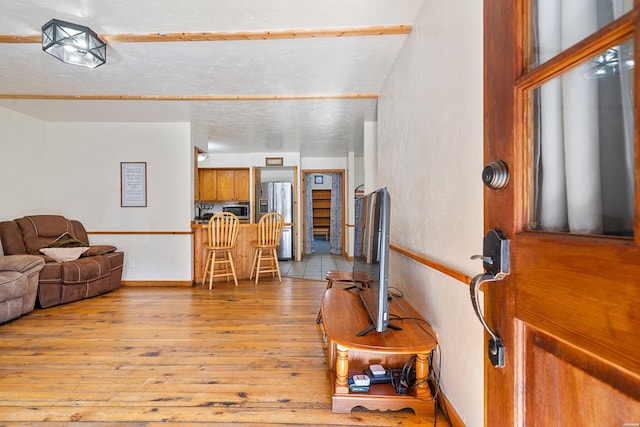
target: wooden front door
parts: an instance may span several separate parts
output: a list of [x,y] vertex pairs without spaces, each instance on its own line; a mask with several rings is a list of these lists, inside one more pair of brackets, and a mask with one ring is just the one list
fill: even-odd
[[637,103],[640,71],[633,62],[640,46],[640,2],[627,0],[484,0],[485,44],[485,164],[500,158],[507,164],[510,174],[508,185],[502,190],[485,189],[485,228],[501,230],[511,241],[511,273],[505,280],[484,285],[486,319],[505,344],[505,367],[497,368],[485,363],[485,425],[594,426],[640,426],[640,158]]

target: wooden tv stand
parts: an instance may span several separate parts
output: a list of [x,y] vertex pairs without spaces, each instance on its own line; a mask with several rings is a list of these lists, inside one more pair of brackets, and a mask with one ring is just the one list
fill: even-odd
[[[433,415],[435,405],[426,381],[420,382],[429,376],[428,355],[436,346],[435,334],[427,323],[419,324],[415,320],[391,321],[402,330],[389,329],[381,333],[373,331],[361,337],[355,335],[369,325],[369,317],[361,301],[357,289],[347,290],[335,287],[326,290],[321,303],[322,321],[329,343],[329,357],[332,381],[332,412],[337,413],[349,413],[355,407],[359,406],[373,410],[399,410],[410,407],[418,415],[424,416]],[[372,384],[368,393],[349,393],[348,379],[356,374],[361,374],[369,365],[379,363],[388,368],[402,368],[412,355],[416,355],[415,369],[418,386],[406,394],[397,394],[395,388],[390,384]],[[396,317],[407,318],[411,316],[420,318],[419,314],[404,300],[399,303],[395,299],[389,302],[391,318]]]

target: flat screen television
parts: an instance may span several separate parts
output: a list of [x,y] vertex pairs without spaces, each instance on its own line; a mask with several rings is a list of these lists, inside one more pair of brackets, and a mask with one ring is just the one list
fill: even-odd
[[360,297],[369,315],[371,325],[357,335],[361,336],[371,331],[382,332],[393,325],[389,325],[388,276],[390,213],[390,197],[387,188],[381,188],[356,199],[355,204],[355,227],[353,272],[355,277],[365,274],[371,279],[369,288],[360,288]]

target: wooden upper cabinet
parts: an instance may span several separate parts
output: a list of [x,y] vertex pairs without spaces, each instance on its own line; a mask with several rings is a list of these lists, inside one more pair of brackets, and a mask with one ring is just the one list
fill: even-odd
[[250,175],[248,169],[242,169],[234,171],[234,181],[235,197],[234,201],[250,201]]
[[215,169],[199,169],[198,172],[199,181],[198,184],[198,200],[217,200],[217,186],[216,182],[217,174]]
[[217,200],[222,201],[231,201],[235,200],[234,179],[234,170],[217,170]]
[[232,201],[250,201],[249,169],[219,169],[209,168],[199,170],[199,200],[210,201],[219,201],[223,202]]

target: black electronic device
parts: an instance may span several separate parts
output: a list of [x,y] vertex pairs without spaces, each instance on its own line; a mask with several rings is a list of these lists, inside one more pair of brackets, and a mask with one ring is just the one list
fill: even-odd
[[349,386],[350,392],[355,393],[364,393],[369,392],[370,388],[370,386],[360,386],[353,384]]
[[383,332],[389,327],[400,329],[389,324],[388,278],[390,223],[390,197],[387,188],[381,188],[355,200],[355,231],[353,275],[368,275],[371,280],[368,287],[359,289],[361,299],[368,313],[371,325],[356,335],[361,336],[371,331]]
[[390,383],[392,380],[392,376],[391,371],[390,369],[386,369],[384,373],[385,374],[374,375],[368,367],[365,371],[365,374],[369,376],[370,378],[370,383],[373,384],[377,384]]
[[407,379],[405,369],[395,369],[391,371],[391,382],[395,389],[397,394],[405,394],[409,391],[410,386]]
[[350,392],[357,393],[365,393],[369,391],[371,386],[367,385],[360,385],[356,384],[354,379],[350,378],[349,380],[348,378],[348,383]]

